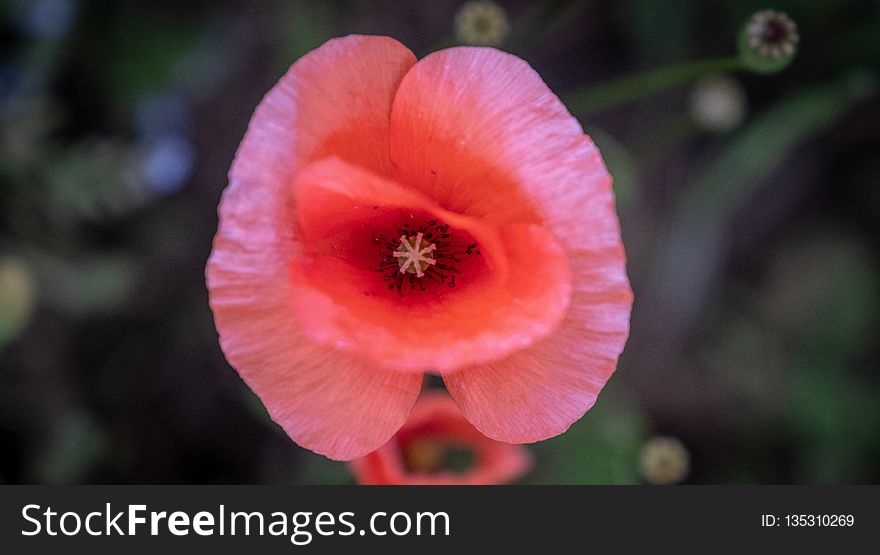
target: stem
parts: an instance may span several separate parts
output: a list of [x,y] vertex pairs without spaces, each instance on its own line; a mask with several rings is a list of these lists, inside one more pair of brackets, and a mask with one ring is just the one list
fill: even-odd
[[685,84],[707,75],[742,70],[743,66],[738,56],[734,57],[699,60],[652,70],[642,73],[612,80],[601,84],[582,87],[564,96],[565,103],[574,115],[587,115],[614,107],[672,88]]

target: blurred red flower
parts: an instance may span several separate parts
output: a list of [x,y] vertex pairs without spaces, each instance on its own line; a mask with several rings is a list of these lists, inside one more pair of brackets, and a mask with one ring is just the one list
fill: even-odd
[[460,410],[477,429],[492,438],[511,443],[533,442],[561,433],[588,410],[614,370],[627,336],[632,300],[609,175],[593,142],[526,62],[495,49],[462,47],[435,52],[419,62],[405,46],[387,37],[351,36],[332,40],[300,59],[260,103],[237,153],[219,209],[220,223],[206,271],[210,300],[224,355],[266,405],[271,416],[298,444],[335,459],[354,459],[382,446],[403,423],[418,396],[424,371],[440,373]]
[[[350,463],[350,467],[358,483],[370,485],[480,485],[508,483],[517,479],[527,472],[532,464],[531,454],[524,447],[495,441],[486,437],[470,424],[447,395],[437,392],[426,392],[419,398],[406,422],[390,441],[375,451]],[[448,468],[456,465],[463,467],[458,469]]]

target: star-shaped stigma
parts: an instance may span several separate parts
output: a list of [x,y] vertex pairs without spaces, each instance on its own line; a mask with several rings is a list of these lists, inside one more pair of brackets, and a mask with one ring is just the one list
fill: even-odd
[[436,249],[436,245],[432,244],[427,241],[423,240],[423,234],[420,232],[413,237],[407,237],[403,234],[400,238],[400,244],[393,254],[398,260],[400,274],[409,273],[415,273],[417,277],[421,278],[428,267],[436,264],[433,253]]

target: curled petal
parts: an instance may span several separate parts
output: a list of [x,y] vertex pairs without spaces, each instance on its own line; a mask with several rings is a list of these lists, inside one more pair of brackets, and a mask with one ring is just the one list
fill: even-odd
[[[300,225],[308,243],[291,271],[296,284],[293,294],[308,334],[326,344],[362,355],[396,368],[421,372],[428,368],[447,372],[474,363],[495,360],[525,347],[551,332],[562,318],[569,303],[571,284],[567,258],[556,240],[543,227],[533,224],[512,224],[499,227],[444,210],[423,195],[335,158],[312,163],[296,181]],[[437,218],[454,226],[454,233],[474,238],[483,254],[462,270],[455,288],[438,285],[424,295],[417,290],[403,292],[389,291],[376,269],[378,250],[372,241],[392,222],[406,221],[415,214],[417,222]]]

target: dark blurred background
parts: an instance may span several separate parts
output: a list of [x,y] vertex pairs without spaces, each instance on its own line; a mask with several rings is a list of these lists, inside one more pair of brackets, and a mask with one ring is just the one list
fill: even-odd
[[[500,46],[528,60],[580,118],[602,150],[615,182],[635,301],[631,337],[617,372],[591,412],[562,436],[529,447],[538,460],[526,483],[638,483],[650,479],[652,436],[678,438],[667,465],[689,460],[688,483],[875,483],[880,481],[880,387],[878,333],[880,178],[880,2],[871,0],[691,1],[546,0],[498,2],[508,13],[510,32]],[[232,158],[256,103],[294,60],[330,37],[352,33],[384,34],[401,40],[420,56],[457,42],[454,20],[461,1],[234,1],[4,0],[0,6],[0,483],[350,483],[346,467],[296,447],[272,421],[220,352],[202,277],[217,222],[216,208]],[[596,84],[671,64],[736,54],[736,35],[750,14],[767,6],[785,11],[800,25],[800,51],[791,66],[773,76],[745,72],[694,81],[632,102],[599,106],[585,101]]]

